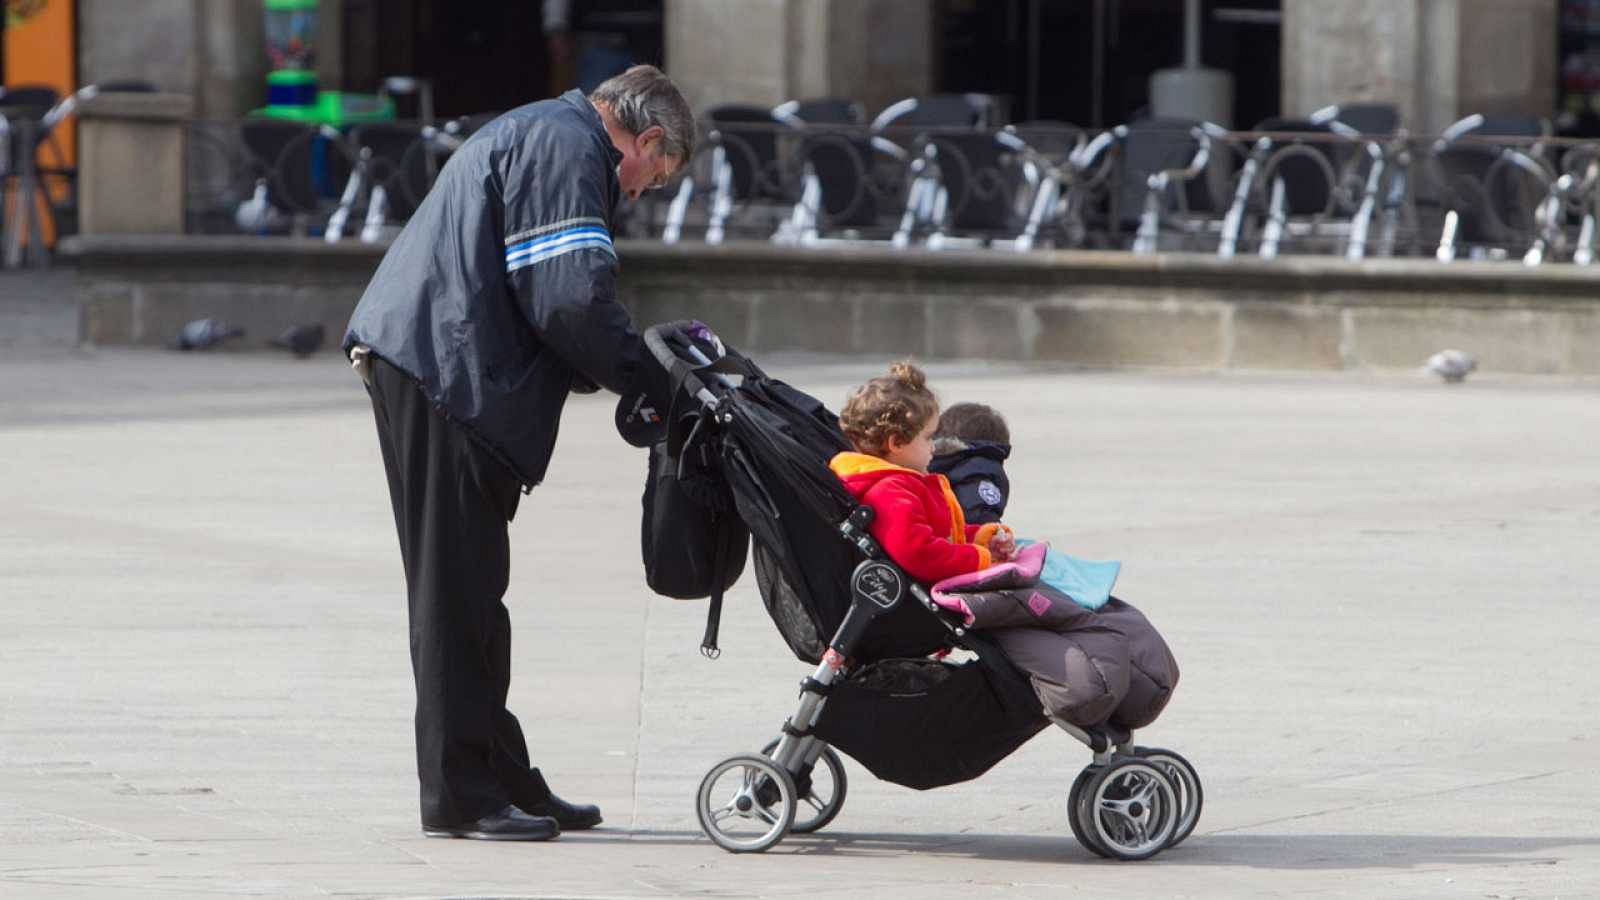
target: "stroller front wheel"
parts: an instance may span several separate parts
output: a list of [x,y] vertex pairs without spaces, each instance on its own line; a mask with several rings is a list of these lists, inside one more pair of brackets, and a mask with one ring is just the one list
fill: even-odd
[[1177,792],[1164,767],[1139,758],[1124,757],[1096,770],[1082,786],[1079,801],[1069,812],[1079,817],[1078,825],[1094,851],[1118,860],[1142,860],[1154,856],[1168,845],[1180,816]]
[[[831,748],[823,747],[819,760],[827,771],[828,778],[831,782],[831,790],[825,785],[819,784],[818,771],[815,764],[794,775],[799,803],[796,819],[790,830],[795,833],[811,833],[819,830],[831,822],[841,810],[846,796],[847,780],[843,762]],[[762,750],[762,755],[770,757],[779,744],[779,739],[773,739]],[[807,807],[815,812],[806,813]]]
[[731,852],[762,852],[780,842],[793,824],[797,808],[797,792],[792,778],[784,769],[762,755],[746,753],[733,756],[713,766],[702,780],[697,793],[696,811],[703,831],[719,846]]

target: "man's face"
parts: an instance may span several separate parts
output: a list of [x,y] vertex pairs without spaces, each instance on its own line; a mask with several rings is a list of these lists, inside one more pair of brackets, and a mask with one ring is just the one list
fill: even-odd
[[682,162],[681,158],[665,155],[663,148],[663,129],[659,126],[651,126],[632,139],[622,141],[618,148],[624,157],[618,166],[618,176],[623,193],[634,201],[645,191],[663,187],[676,172]]

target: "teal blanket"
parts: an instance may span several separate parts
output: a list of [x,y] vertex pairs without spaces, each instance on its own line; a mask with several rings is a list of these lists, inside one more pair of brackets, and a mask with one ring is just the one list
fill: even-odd
[[[1097,610],[1107,602],[1119,574],[1121,563],[1117,561],[1100,561],[1080,559],[1051,548],[1047,552],[1041,573],[1040,580],[1070,597],[1078,605],[1091,610]],[[1025,546],[1036,542],[1018,539],[1018,547]]]

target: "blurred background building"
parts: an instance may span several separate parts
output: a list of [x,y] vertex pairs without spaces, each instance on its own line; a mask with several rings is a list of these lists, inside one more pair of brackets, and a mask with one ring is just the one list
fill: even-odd
[[[663,62],[699,107],[736,102],[772,105],[795,97],[846,96],[861,101],[870,115],[902,96],[977,91],[1007,98],[1010,120],[1052,119],[1096,128],[1128,121],[1149,108],[1151,76],[1185,63],[1185,0],[319,0],[317,68],[323,87],[371,93],[387,75],[408,75],[431,80],[440,116],[503,109],[553,93],[634,61]],[[1282,115],[1302,115],[1327,102],[1395,103],[1412,129],[1436,130],[1465,112],[1583,113],[1600,87],[1600,3],[1572,0],[1198,0],[1199,48],[1202,65],[1231,74],[1231,127]],[[64,88],[111,79],[142,79],[164,90],[192,94],[201,118],[229,118],[262,105],[267,67],[260,0],[7,0],[22,18],[35,6],[53,26],[4,43],[6,84],[41,80]]]

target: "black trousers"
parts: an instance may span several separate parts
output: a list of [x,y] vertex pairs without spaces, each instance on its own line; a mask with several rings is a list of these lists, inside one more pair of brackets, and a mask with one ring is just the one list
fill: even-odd
[[502,599],[509,580],[508,526],[520,499],[520,483],[512,471],[436,410],[416,383],[386,362],[373,358],[368,386],[386,471],[407,584],[411,657],[416,691],[415,732],[422,821],[430,825],[454,825],[472,821],[512,803],[522,806],[542,803],[551,795],[538,770],[531,768],[523,730],[505,705],[510,681],[510,620]]

